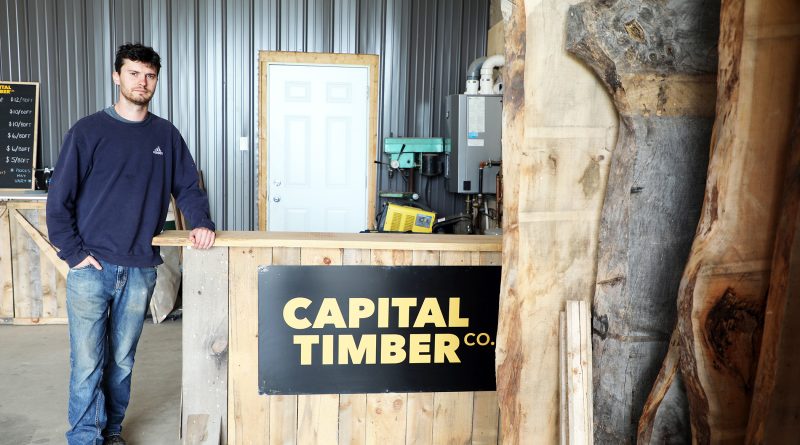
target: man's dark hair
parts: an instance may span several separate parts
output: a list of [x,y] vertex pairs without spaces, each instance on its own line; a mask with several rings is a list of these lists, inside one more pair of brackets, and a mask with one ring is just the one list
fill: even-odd
[[125,58],[131,61],[140,62],[152,66],[158,74],[161,68],[160,57],[157,52],[150,47],[145,46],[139,43],[125,43],[118,48],[115,60],[115,71],[119,74]]

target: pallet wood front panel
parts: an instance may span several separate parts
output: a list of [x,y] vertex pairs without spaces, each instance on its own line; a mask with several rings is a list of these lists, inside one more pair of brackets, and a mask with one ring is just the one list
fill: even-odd
[[498,407],[496,392],[352,394],[258,396],[257,381],[258,334],[257,329],[257,266],[262,265],[472,265],[500,264],[500,252],[443,252],[432,250],[374,250],[347,248],[294,248],[290,247],[252,248],[230,247],[230,362],[228,407],[230,411],[228,437],[230,444],[365,444],[386,445],[467,443],[496,445],[498,441]]
[[229,359],[228,306],[229,283],[228,278],[229,260],[228,247],[215,247],[207,250],[188,249],[184,251],[183,308],[184,312],[182,348],[183,352],[181,433],[186,444],[226,444],[228,418],[227,405],[227,388]]
[[230,342],[228,396],[229,428],[229,443],[250,443],[244,438],[254,438],[269,437],[270,404],[268,398],[258,395],[258,332],[257,317],[252,316],[258,312],[258,300],[252,290],[257,289],[258,267],[272,264],[273,248],[263,248],[231,247],[229,251],[230,288],[229,293],[229,336]]
[[45,216],[45,203],[41,201],[9,201],[0,203],[0,324],[66,324],[66,285],[64,277],[57,271],[52,261],[62,262],[55,257],[55,252],[43,253],[22,224],[31,227],[36,235],[47,240],[47,230]]

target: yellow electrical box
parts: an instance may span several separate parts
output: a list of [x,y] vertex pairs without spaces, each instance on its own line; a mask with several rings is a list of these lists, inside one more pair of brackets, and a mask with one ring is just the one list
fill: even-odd
[[435,213],[423,210],[418,208],[393,204],[388,204],[382,219],[381,230],[389,232],[400,232],[431,233],[435,221]]

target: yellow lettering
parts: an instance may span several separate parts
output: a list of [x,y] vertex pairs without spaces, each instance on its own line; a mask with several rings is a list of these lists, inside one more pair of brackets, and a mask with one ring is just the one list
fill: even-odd
[[319,335],[295,335],[293,340],[293,344],[300,345],[300,365],[312,365],[312,345],[319,343]]
[[389,328],[389,298],[378,298],[378,328]]
[[444,363],[446,357],[448,362],[453,363],[460,363],[460,360],[457,355],[456,351],[459,345],[459,340],[457,336],[452,334],[436,334],[434,337],[434,343],[435,347],[434,358],[434,363]]
[[366,298],[351,298],[349,301],[349,328],[360,328],[360,320],[367,318],[373,314],[375,309],[374,301]]
[[472,341],[469,340],[470,336],[475,337],[475,334],[473,333],[469,333],[465,335],[464,339],[464,343],[468,346],[474,346],[475,344],[474,340]]
[[311,326],[311,324],[307,318],[297,318],[296,313],[299,308],[307,309],[311,302],[309,298],[297,297],[288,301],[284,307],[283,312],[283,318],[288,326],[295,329],[305,329]]
[[410,308],[416,306],[416,298],[392,298],[392,306],[398,307],[398,327],[405,328],[409,328],[409,314]]
[[469,327],[469,318],[460,318],[460,298],[453,297],[449,299],[449,327]]
[[313,329],[322,328],[326,325],[330,324],[335,326],[337,328],[345,328],[347,327],[341,311],[335,298],[324,298],[321,305],[318,313],[313,325]]
[[421,306],[420,311],[414,323],[414,328],[418,328],[423,327],[427,324],[431,323],[438,327],[447,327],[443,314],[436,298],[430,297],[425,298]]
[[330,365],[334,364],[333,358],[334,354],[333,350],[334,348],[334,335],[322,335],[322,365]]
[[430,334],[410,334],[409,357],[409,363],[430,363],[431,359],[430,354]]
[[402,335],[394,334],[383,334],[381,337],[381,364],[395,364],[403,362],[406,357],[406,353],[404,349],[405,343],[405,339]]
[[365,364],[376,364],[376,355],[377,346],[375,334],[366,334],[361,336],[360,342],[357,345],[353,335],[345,334],[339,336],[338,364],[343,365],[348,364],[348,357],[352,364],[361,364],[366,357]]

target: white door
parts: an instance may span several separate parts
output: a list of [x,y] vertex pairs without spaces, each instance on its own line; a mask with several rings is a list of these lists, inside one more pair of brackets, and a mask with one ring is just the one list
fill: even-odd
[[355,67],[320,65],[270,64],[268,68],[268,181],[267,188],[268,210],[268,231],[357,232],[367,228],[368,82],[369,76],[368,67]]

